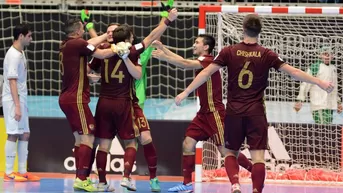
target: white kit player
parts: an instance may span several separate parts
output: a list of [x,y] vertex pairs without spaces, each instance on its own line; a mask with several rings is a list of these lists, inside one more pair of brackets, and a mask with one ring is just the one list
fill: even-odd
[[[27,88],[27,62],[24,51],[24,47],[29,45],[32,40],[32,33],[28,25],[24,24],[21,24],[14,27],[13,32],[14,42],[7,52],[3,64],[3,73],[4,81],[2,95],[2,99],[5,123],[6,131],[7,135],[8,135],[5,147],[6,161],[6,170],[4,176],[4,181],[7,182],[12,181],[16,182],[31,181],[39,181],[41,178],[28,173],[26,169],[26,166],[28,154],[28,143],[30,132],[28,119],[27,98],[28,93]],[[18,172],[13,171],[14,160],[17,153],[18,153]]]

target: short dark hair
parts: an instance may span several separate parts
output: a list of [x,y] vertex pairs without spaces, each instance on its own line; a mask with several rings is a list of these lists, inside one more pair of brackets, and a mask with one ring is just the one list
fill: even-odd
[[77,18],[71,18],[73,19],[68,19],[66,23],[65,24],[65,32],[67,35],[72,33],[79,29],[81,26],[80,27],[81,23],[80,25],[81,20]]
[[20,35],[21,34],[25,36],[31,31],[31,29],[29,25],[24,23],[22,23],[14,27],[13,32],[14,41],[15,40],[19,40],[18,39]]
[[209,46],[208,51],[209,54],[212,53],[213,50],[215,46],[215,38],[212,36],[208,34],[202,34],[198,35],[198,37],[203,38],[203,43],[204,45],[208,45]]
[[113,39],[113,43],[124,42],[129,39],[130,39],[132,33],[134,36],[132,28],[128,25],[127,24],[123,24],[119,26],[114,30],[112,35]]
[[108,24],[107,28],[108,27],[113,26],[113,25],[120,26],[120,24],[115,22]]
[[252,37],[256,37],[260,34],[262,27],[262,22],[259,16],[255,14],[250,14],[246,16],[245,17],[243,21],[243,26],[244,32],[245,32],[247,36]]

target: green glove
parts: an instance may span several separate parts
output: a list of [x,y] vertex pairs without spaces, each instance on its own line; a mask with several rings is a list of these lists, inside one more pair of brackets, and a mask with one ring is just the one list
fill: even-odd
[[162,1],[161,4],[162,8],[161,17],[168,17],[169,13],[169,12],[172,8],[174,3],[174,0],[168,0],[166,4],[166,6]]
[[81,12],[81,20],[84,25],[85,25],[87,30],[89,30],[93,28],[94,28],[94,24],[91,21],[91,15],[89,11],[84,9],[82,9]]

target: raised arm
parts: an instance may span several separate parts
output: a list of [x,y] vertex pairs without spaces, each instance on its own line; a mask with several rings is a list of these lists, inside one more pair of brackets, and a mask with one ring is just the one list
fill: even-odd
[[279,70],[288,74],[295,79],[301,81],[317,85],[321,88],[329,93],[334,89],[334,85],[330,82],[324,81],[312,76],[301,70],[293,67],[285,63],[279,69]]
[[180,94],[175,98],[175,104],[179,106],[184,99],[192,92],[206,82],[210,76],[221,68],[222,67],[214,63],[211,63],[208,67],[204,68],[196,77],[188,87]]
[[176,66],[186,69],[199,69],[203,68],[199,61],[198,60],[194,60],[186,59],[174,53],[165,47],[162,43],[158,41],[154,41],[153,46],[159,49],[154,51],[153,51],[152,55],[153,57],[163,61],[165,61]]

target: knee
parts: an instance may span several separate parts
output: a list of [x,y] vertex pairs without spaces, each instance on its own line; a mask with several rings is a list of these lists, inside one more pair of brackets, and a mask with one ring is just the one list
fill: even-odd
[[189,154],[187,155],[193,155],[195,153],[195,149],[196,143],[197,141],[191,138],[188,137],[187,136],[183,142],[183,154],[185,155]]
[[125,148],[135,148],[137,151],[137,143],[136,139],[131,139],[129,140],[124,140]]
[[19,136],[19,140],[24,141],[29,141],[30,133],[27,132]]
[[254,164],[258,163],[262,163],[264,164],[265,162],[265,158],[264,160],[265,154],[264,156],[265,150],[251,150],[250,152],[253,165]]
[[112,140],[108,139],[99,139],[99,145],[98,152],[99,150],[107,153],[110,151]]
[[225,153],[224,157],[226,157],[230,156],[238,158],[239,152],[239,151],[232,150],[230,149],[226,149],[225,147]]
[[79,147],[81,142],[81,136],[76,132],[73,133],[75,139],[75,143],[74,146]]
[[229,155],[229,150],[223,146],[218,146],[218,150],[223,158],[224,157],[225,157]]
[[80,137],[81,141],[80,139],[80,144],[86,145],[92,149],[93,149],[94,137],[94,135],[81,135]]
[[19,135],[15,134],[9,134],[8,133],[7,138],[8,141],[17,142],[18,138],[19,140]]
[[152,140],[151,133],[149,131],[145,131],[141,133],[140,140],[141,145],[143,145],[143,146],[148,144],[152,142]]

